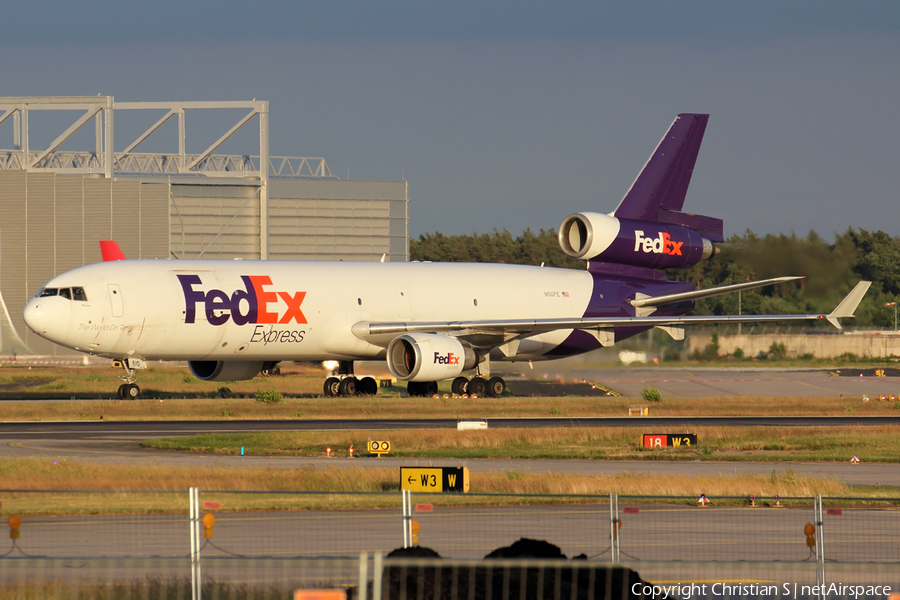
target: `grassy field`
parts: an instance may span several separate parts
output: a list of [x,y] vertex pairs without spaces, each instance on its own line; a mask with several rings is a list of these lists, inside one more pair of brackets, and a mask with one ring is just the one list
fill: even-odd
[[[4,488],[18,491],[4,492],[0,515],[155,513],[186,512],[188,487],[196,486],[203,490],[201,499],[221,502],[225,511],[398,507],[400,502],[397,469],[352,467],[346,468],[257,469],[186,467],[163,467],[151,465],[96,465],[62,460],[54,462],[36,459],[0,459],[0,477]],[[547,495],[581,494],[591,496],[571,501],[595,502],[613,492],[623,495],[683,496],[672,501],[690,504],[701,492],[714,499],[725,497],[810,497],[816,494],[844,497],[896,499],[898,490],[886,488],[850,488],[838,480],[813,478],[794,474],[790,469],[774,468],[770,475],[727,475],[692,477],[641,474],[636,472],[595,476],[529,473],[523,469],[471,474],[471,494],[510,494],[514,496],[446,495],[417,495],[420,501],[433,501],[445,505],[475,505],[549,503],[554,499],[528,497],[532,494]],[[46,490],[50,480],[53,489],[67,492],[49,493],[28,490]],[[243,493],[216,492],[217,489]],[[302,493],[324,490],[329,493]]]
[[[276,387],[286,396],[310,397],[322,394],[324,370],[291,365],[285,366],[283,370],[291,376],[265,377],[261,376],[251,380],[235,382],[206,382],[193,377],[185,366],[168,365],[138,371],[138,382],[141,387],[143,397],[157,399],[182,398],[219,398],[225,395],[235,397],[253,397],[258,390]],[[86,367],[78,366],[67,367],[51,366],[13,366],[2,364],[0,370],[0,399],[115,399],[124,371],[119,368],[99,366]]]
[[365,453],[367,440],[389,440],[392,446],[390,455],[395,457],[428,458],[593,459],[701,460],[804,461],[848,461],[855,455],[865,462],[900,462],[900,448],[894,443],[900,433],[900,426],[850,427],[830,429],[819,427],[701,427],[691,431],[699,436],[697,446],[653,450],[642,447],[642,435],[648,428],[547,428],[493,429],[478,431],[436,430],[275,432],[271,433],[213,434],[143,441],[145,447],[211,454],[240,454],[241,448],[249,455],[308,456],[324,456],[328,446],[345,456],[350,445],[355,446],[357,454]]

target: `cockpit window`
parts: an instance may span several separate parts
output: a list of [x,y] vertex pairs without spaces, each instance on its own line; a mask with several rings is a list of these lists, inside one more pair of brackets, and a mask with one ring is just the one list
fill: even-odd
[[88,301],[84,287],[74,287],[72,288],[44,288],[38,293],[38,297],[42,297],[61,296],[68,299],[76,301],[86,302]]

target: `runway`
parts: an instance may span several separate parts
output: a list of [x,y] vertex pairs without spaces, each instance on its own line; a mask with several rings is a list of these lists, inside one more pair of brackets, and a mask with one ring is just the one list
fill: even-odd
[[[152,421],[0,422],[0,439],[77,439],[88,440],[100,436],[125,436],[137,439],[186,436],[209,433],[242,433],[276,431],[305,431],[368,430],[379,431],[421,429],[456,429],[459,419],[347,419],[321,420],[298,420]],[[748,427],[753,426],[810,427],[884,426],[900,424],[900,414],[893,416],[767,416],[735,417],[600,417],[578,418],[496,418],[486,419],[490,428],[585,427],[637,427],[653,429],[672,427]]]

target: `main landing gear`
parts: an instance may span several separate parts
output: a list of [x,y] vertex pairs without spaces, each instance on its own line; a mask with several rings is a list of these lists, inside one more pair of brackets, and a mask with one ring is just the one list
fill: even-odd
[[353,361],[342,361],[338,369],[337,376],[332,376],[327,378],[324,385],[324,396],[330,397],[376,396],[378,389],[377,382],[371,377],[356,378],[353,372]]
[[135,383],[136,379],[135,370],[145,368],[143,361],[138,359],[113,360],[113,367],[122,367],[125,371],[125,375],[121,378],[126,382],[119,386],[117,393],[119,399],[126,400],[135,400],[139,398],[141,393],[140,387]]
[[[507,383],[500,377],[493,377],[486,379],[479,374],[470,379],[461,376],[454,379],[451,384],[451,393],[458,395],[464,394],[500,398],[505,392]],[[410,397],[430,397],[437,393],[437,382],[409,382],[408,389]]]

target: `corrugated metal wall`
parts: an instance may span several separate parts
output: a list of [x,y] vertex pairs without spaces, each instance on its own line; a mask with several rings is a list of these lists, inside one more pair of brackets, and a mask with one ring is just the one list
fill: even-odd
[[178,258],[230,259],[260,259],[259,194],[257,185],[217,185],[199,184],[172,184],[171,189],[171,249]]
[[30,332],[22,320],[22,311],[26,302],[52,277],[82,265],[101,261],[98,240],[115,239],[129,258],[166,258],[169,254],[168,215],[169,211],[168,186],[164,184],[121,181],[48,173],[30,173],[23,171],[2,171],[0,177],[0,288],[14,328],[28,345],[28,349],[20,348],[4,322],[0,352],[21,354],[29,351],[50,354],[72,352],[49,343]]
[[269,215],[269,259],[320,260],[379,260],[386,254],[386,260],[408,261],[408,181],[288,180],[271,180],[270,184]]
[[[404,181],[361,181],[287,178],[270,180],[268,206],[269,260],[379,260],[386,254],[386,260],[408,261],[408,183]],[[217,183],[205,181],[196,183],[172,182],[171,187],[171,250],[180,258],[235,259],[260,259],[260,206],[258,186],[252,183]]]

